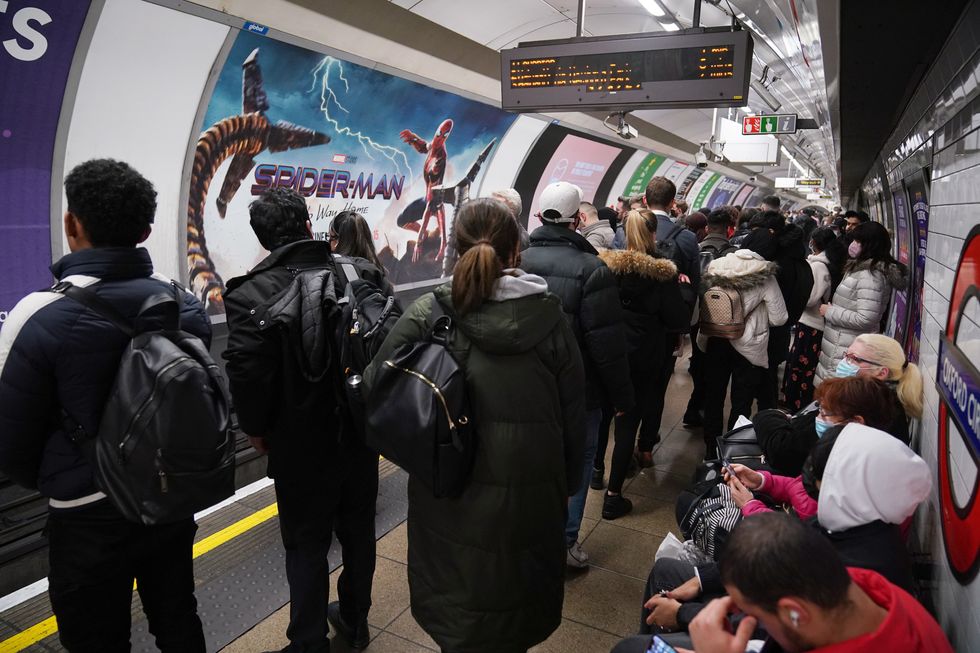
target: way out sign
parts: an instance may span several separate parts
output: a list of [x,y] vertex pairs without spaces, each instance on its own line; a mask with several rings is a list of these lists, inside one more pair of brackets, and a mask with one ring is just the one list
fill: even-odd
[[743,117],[742,124],[742,135],[767,134],[789,134],[796,133],[797,129],[797,114],[784,114],[782,115],[776,115],[754,116]]

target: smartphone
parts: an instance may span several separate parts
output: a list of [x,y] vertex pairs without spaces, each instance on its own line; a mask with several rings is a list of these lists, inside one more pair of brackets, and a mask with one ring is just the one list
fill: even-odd
[[723,468],[728,472],[731,477],[738,478],[732,466],[732,462],[726,459],[722,459],[721,463]]
[[677,653],[677,650],[672,646],[666,642],[658,635],[654,635],[651,640],[650,645],[646,653]]

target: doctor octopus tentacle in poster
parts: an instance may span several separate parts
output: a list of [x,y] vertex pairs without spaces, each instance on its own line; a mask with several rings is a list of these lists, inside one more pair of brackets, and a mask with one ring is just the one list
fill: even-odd
[[223,280],[246,272],[266,255],[249,228],[248,205],[257,196],[273,187],[291,187],[305,197],[315,238],[326,239],[332,218],[342,211],[357,211],[368,221],[377,253],[396,287],[435,281],[450,274],[454,257],[451,234],[455,212],[474,192],[495,146],[516,117],[497,108],[375,70],[258,35],[242,32],[232,47],[209,100],[195,152],[187,207],[187,260],[190,286],[214,315],[223,313]]

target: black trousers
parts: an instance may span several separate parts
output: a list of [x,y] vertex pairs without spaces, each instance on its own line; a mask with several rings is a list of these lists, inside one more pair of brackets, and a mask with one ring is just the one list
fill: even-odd
[[610,405],[604,405],[602,408],[602,415],[599,426],[596,453],[593,466],[596,470],[605,470],[605,459],[610,431],[614,419],[615,409]]
[[761,385],[757,397],[759,410],[777,408],[779,392],[779,365],[786,361],[790,346],[792,331],[792,324],[788,324],[778,327],[771,327],[769,331],[768,354],[768,367],[764,381]]
[[308,468],[293,470],[283,464],[276,464],[275,488],[278,504],[280,530],[286,554],[286,572],[290,593],[290,622],[286,633],[290,642],[289,651],[321,653],[329,650],[327,612],[329,597],[329,565],[327,557],[334,531],[342,547],[343,567],[337,586],[342,616],[346,623],[353,625],[367,617],[371,604],[371,592],[376,556],[375,511],[378,488],[378,456],[362,445],[352,444],[344,447],[314,474]]
[[[608,487],[609,492],[616,493],[621,493],[633,454],[637,438],[637,432],[642,419],[645,424],[644,407],[638,400],[637,405],[614,418],[614,446],[611,463]],[[649,380],[642,385],[634,374],[634,389],[637,397],[649,397],[656,382]],[[647,451],[652,451],[652,443]]]
[[[765,380],[766,369],[753,365],[733,348],[729,340],[713,337],[708,339],[707,343],[704,385],[705,392],[703,433],[706,447],[706,459],[714,459],[716,452],[716,439],[732,428],[739,415],[751,416],[752,403],[757,393],[758,386]],[[724,405],[730,379],[731,381],[731,408],[726,430],[724,424]]]
[[675,360],[673,354],[680,336],[669,332],[665,337],[664,351],[662,361],[658,369],[650,370],[651,382],[643,392],[636,390],[636,403],[642,408],[642,421],[638,444],[638,449],[642,452],[651,452],[661,438],[659,433],[664,409],[666,395],[669,383],[674,370]]
[[689,372],[692,378],[692,390],[686,410],[686,414],[690,415],[702,411],[704,398],[704,372],[706,364],[705,360],[705,355],[697,345],[697,338],[699,331],[699,326],[695,325],[691,329],[690,333],[692,345],[692,349],[689,367]]
[[49,595],[58,626],[59,638],[63,646],[73,653],[110,653],[130,651],[131,609],[134,578],[156,646],[163,652],[204,653],[205,641],[195,599],[192,548],[197,527],[192,518],[165,525],[148,526],[126,521],[107,499],[78,509],[50,511],[47,528],[49,547]]

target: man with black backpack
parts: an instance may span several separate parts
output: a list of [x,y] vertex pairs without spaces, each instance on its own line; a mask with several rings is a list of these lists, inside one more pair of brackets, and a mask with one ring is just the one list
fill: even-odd
[[[696,292],[700,285],[700,252],[695,234],[685,228],[683,221],[676,223],[670,218],[670,211],[675,206],[676,188],[673,182],[664,177],[657,176],[650,179],[645,192],[646,205],[657,218],[656,247],[660,255],[673,261],[681,275],[685,275],[690,281],[690,287]],[[646,402],[638,444],[638,462],[641,467],[652,467],[652,449],[660,439],[659,431],[663,413],[667,388],[674,370],[675,360],[674,352],[679,349],[681,334],[668,333],[664,360],[660,369],[650,371],[656,378],[649,397],[637,397],[637,402]]]
[[[105,465],[94,460],[93,449],[132,433],[117,427],[110,414],[128,408],[115,403],[113,389],[136,393],[150,388],[115,386],[117,376],[123,377],[133,332],[140,332],[141,343],[156,351],[163,334],[143,325],[160,317],[151,310],[159,306],[165,317],[179,321],[179,330],[167,334],[200,356],[184,356],[181,364],[194,379],[202,371],[212,331],[202,303],[154,272],[148,251],[136,246],[149,236],[156,208],[156,194],[151,183],[125,163],[102,158],[77,165],[64,179],[68,207],[63,224],[70,252],[50,267],[59,282],[53,290],[29,294],[12,310],[0,331],[0,470],[21,486],[37,489],[48,500],[49,594],[63,647],[73,652],[129,651],[132,591],[135,579],[152,634],[160,651],[204,653],[205,641],[195,599],[192,548],[196,528],[192,510],[157,521],[140,502],[128,520],[121,509],[132,496],[120,496],[100,481]],[[182,423],[159,397],[151,398],[157,410],[156,431],[144,425],[136,442],[123,441],[118,456],[157,456],[167,451],[147,451],[138,440],[145,436],[166,441],[168,424]],[[158,470],[141,463],[130,466],[140,482],[163,500],[195,489],[166,485],[166,455],[157,458]],[[208,409],[198,384],[193,395],[183,394],[194,409]],[[208,433],[168,433],[176,439],[188,435],[227,438],[219,423]],[[216,452],[217,476],[230,471],[223,452]],[[222,412],[223,381],[215,381],[216,412]]]
[[[268,191],[250,205],[250,224],[261,245],[272,253],[245,275],[228,281],[225,296],[229,334],[228,347],[224,355],[240,426],[258,451],[269,454],[269,476],[274,479],[290,590],[290,622],[286,633],[291,642],[283,651],[329,652],[328,619],[355,649],[368,646],[367,622],[375,563],[375,508],[378,486],[378,456],[364,445],[347,400],[337,331],[350,331],[354,323],[335,329],[342,315],[347,273],[353,266],[361,280],[380,294],[391,292],[380,271],[362,258],[334,259],[328,242],[313,240],[306,201],[292,189],[278,188]],[[329,581],[328,553],[334,530],[343,548],[343,571],[338,583],[339,603],[328,603]]]

